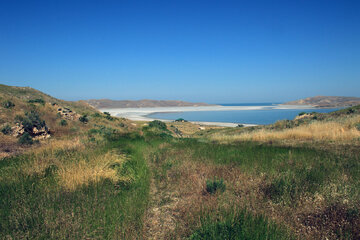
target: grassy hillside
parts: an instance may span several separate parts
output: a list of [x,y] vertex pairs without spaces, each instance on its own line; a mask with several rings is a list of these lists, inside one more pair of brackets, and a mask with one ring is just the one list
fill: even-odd
[[331,96],[314,96],[316,97],[311,97],[294,101],[283,103],[286,105],[311,105],[315,107],[324,108],[342,107],[346,107],[355,106],[360,104],[360,98],[356,97],[351,97]]
[[329,113],[311,113],[309,114],[301,113],[293,120],[282,120],[270,125],[251,127],[247,128],[227,129],[203,132],[197,137],[205,137],[217,141],[231,143],[241,141],[252,141],[293,145],[306,144],[308,145],[315,144],[314,147],[319,147],[327,145],[340,145],[347,144],[353,146],[360,146],[360,105],[356,106]]
[[[103,114],[84,102],[73,102],[61,100],[52,97],[37,90],[27,87],[16,87],[0,85],[0,128],[2,132],[0,140],[0,157],[8,156],[32,147],[47,143],[46,141],[42,141],[36,145],[24,144],[20,144],[21,132],[19,136],[15,137],[16,133],[20,128],[14,129],[18,126],[27,125],[28,129],[35,127],[39,130],[42,126],[47,128],[49,133],[50,139],[66,138],[85,133],[95,125],[102,126],[109,126],[119,131],[127,131],[132,128],[130,121],[111,117]],[[33,139],[38,139],[30,129],[28,131]]]
[[[45,102],[28,102],[29,98],[22,95],[21,89],[15,88],[13,95],[1,93],[2,101],[12,100],[14,104],[11,108],[1,107],[4,124],[12,124],[17,115],[27,111],[36,110],[49,127],[54,130],[49,138],[25,147],[17,142],[18,138],[0,133],[2,143],[14,138],[14,148],[24,148],[17,154],[11,154],[0,160],[0,239],[234,239],[360,239],[360,189],[359,106],[328,114],[303,114],[294,120],[278,122],[272,125],[247,128],[219,128],[200,131],[189,123],[165,123],[154,121],[147,124],[110,117],[91,108],[74,103],[57,100],[57,106],[52,105],[54,99],[28,88],[26,94],[32,91],[39,95],[31,95],[31,99],[42,98]],[[66,116],[57,114],[59,107],[74,109],[80,116],[87,114],[88,122],[83,122],[78,119],[69,120],[66,126],[58,125]]]

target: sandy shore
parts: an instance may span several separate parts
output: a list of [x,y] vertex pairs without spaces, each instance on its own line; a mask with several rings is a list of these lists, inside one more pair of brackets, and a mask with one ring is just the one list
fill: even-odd
[[[151,121],[156,120],[153,118],[147,116],[154,113],[179,112],[206,111],[225,111],[248,110],[255,110],[288,109],[305,109],[313,108],[312,106],[286,105],[274,105],[272,106],[208,106],[186,107],[167,107],[145,108],[119,108],[103,109],[99,109],[100,111],[105,112],[109,112],[113,116],[128,118],[128,119],[136,121]],[[204,125],[208,125],[228,127],[236,127],[239,123],[212,122],[206,122],[190,121],[193,123]],[[255,126],[255,124],[242,124],[245,126]],[[171,120],[156,119],[167,122],[171,122]]]

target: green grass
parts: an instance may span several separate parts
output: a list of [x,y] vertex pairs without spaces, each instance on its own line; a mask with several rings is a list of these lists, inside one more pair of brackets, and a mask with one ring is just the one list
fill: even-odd
[[220,240],[224,239],[233,240],[239,239],[256,240],[285,240],[294,239],[285,228],[279,226],[269,221],[261,215],[257,216],[253,216],[244,210],[237,212],[223,212],[220,220],[216,219],[214,220],[212,215],[208,214],[204,214],[202,218],[202,223],[200,228],[194,231],[188,239],[195,240],[205,239],[210,240]]
[[308,193],[313,194],[318,191],[321,191],[331,183],[339,184],[343,184],[341,179],[345,174],[348,178],[345,186],[351,190],[346,197],[356,200],[360,195],[359,187],[360,185],[360,155],[348,156],[347,154],[339,155],[323,151],[306,148],[280,147],[275,146],[261,145],[256,143],[246,142],[234,145],[206,143],[197,141],[190,139],[185,139],[178,142],[175,146],[178,149],[192,151],[192,161],[208,162],[223,165],[233,165],[251,174],[260,175],[265,175],[270,184],[264,187],[263,192],[270,198],[276,201],[280,200],[289,203],[295,203],[301,195]]
[[[141,232],[144,212],[147,206],[149,187],[149,173],[147,165],[142,155],[144,143],[127,139],[118,139],[88,153],[81,153],[83,158],[90,157],[103,154],[112,148],[131,153],[130,159],[124,167],[125,171],[131,171],[135,177],[133,182],[125,187],[117,185],[107,179],[103,179],[99,182],[79,187],[73,191],[66,190],[59,185],[56,178],[56,170],[46,169],[44,173],[30,176],[22,173],[21,169],[25,163],[32,160],[30,155],[7,159],[0,162],[1,179],[0,184],[0,239],[9,236],[13,238],[50,239],[64,239],[97,238],[113,239],[136,238]],[[65,161],[71,159],[71,155],[79,156],[75,149],[68,152],[59,152],[58,156]]]
[[[178,139],[171,137],[166,129],[150,127],[143,128],[143,137],[135,132],[124,135],[106,127],[99,129],[90,129],[86,135],[95,141],[100,135],[105,139],[85,150],[72,149],[55,151],[52,156],[61,162],[74,161],[101,156],[112,150],[126,154],[129,158],[117,173],[124,176],[132,176],[132,181],[126,184],[113,182],[107,178],[81,186],[73,190],[66,189],[58,182],[56,165],[50,165],[41,173],[29,175],[23,169],[33,163],[35,155],[28,154],[6,159],[0,161],[0,238],[61,239],[97,238],[110,239],[142,239],[144,213],[148,207],[151,177],[164,188],[172,184],[182,184],[175,179],[180,179],[176,172],[184,160],[218,166],[229,166],[240,169],[253,177],[262,179],[261,193],[264,198],[264,204],[268,201],[291,209],[296,207],[304,196],[314,196],[317,192],[324,196],[326,204],[348,201],[357,218],[360,195],[360,156],[356,154],[337,154],[308,148],[280,147],[248,142],[233,144],[220,144],[192,139]],[[253,215],[250,211],[240,210],[244,206],[234,206],[225,210],[202,212],[199,216],[201,223],[198,228],[189,234],[191,239],[292,239],[291,235],[285,228],[274,223],[262,215]],[[222,180],[215,180],[204,184],[210,186],[212,193],[219,189],[224,194],[207,194],[207,198],[216,198],[219,204],[226,200],[233,190],[231,182],[226,180],[226,189]],[[339,193],[334,196],[327,188],[334,185]],[[173,200],[165,197],[158,204],[165,205]],[[146,159],[144,155],[151,153],[152,159]],[[160,150],[159,145],[163,143],[167,143]],[[348,236],[358,236],[351,231]],[[181,152],[187,157],[182,159]],[[193,230],[194,225],[188,228]]]

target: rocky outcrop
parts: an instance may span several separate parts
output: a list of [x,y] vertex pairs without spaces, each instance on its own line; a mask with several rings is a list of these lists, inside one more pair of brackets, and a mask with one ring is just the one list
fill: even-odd
[[[37,129],[39,128],[33,127],[31,131],[32,132],[28,132],[33,139],[34,140],[42,140],[47,139],[51,137],[50,130],[46,125],[44,127]],[[25,133],[25,129],[23,125],[18,123],[13,127],[11,129],[11,135],[15,137],[19,137],[23,135]]]
[[75,112],[74,113],[71,109],[64,107],[64,108],[57,106],[58,115],[59,113],[62,117],[63,118],[69,120],[78,120],[80,116],[80,115]]

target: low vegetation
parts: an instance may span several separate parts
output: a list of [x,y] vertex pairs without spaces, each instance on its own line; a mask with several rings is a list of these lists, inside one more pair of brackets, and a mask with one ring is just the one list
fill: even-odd
[[[267,126],[228,128],[209,128],[199,131],[197,126],[187,122],[180,121],[167,124],[156,120],[148,123],[132,122],[72,103],[68,103],[67,115],[58,109],[65,109],[61,100],[56,101],[49,96],[27,89],[9,89],[12,95],[0,95],[0,100],[11,99],[15,104],[12,108],[0,107],[2,119],[0,174],[0,239],[237,239],[360,239],[360,201],[359,106],[328,114],[303,114],[294,120],[278,122]],[[17,123],[26,129],[48,126],[51,130],[51,138],[37,140],[27,130],[17,137],[9,134]],[[43,99],[45,103],[29,103],[27,99]],[[30,92],[31,96],[23,99],[22,95]]]

